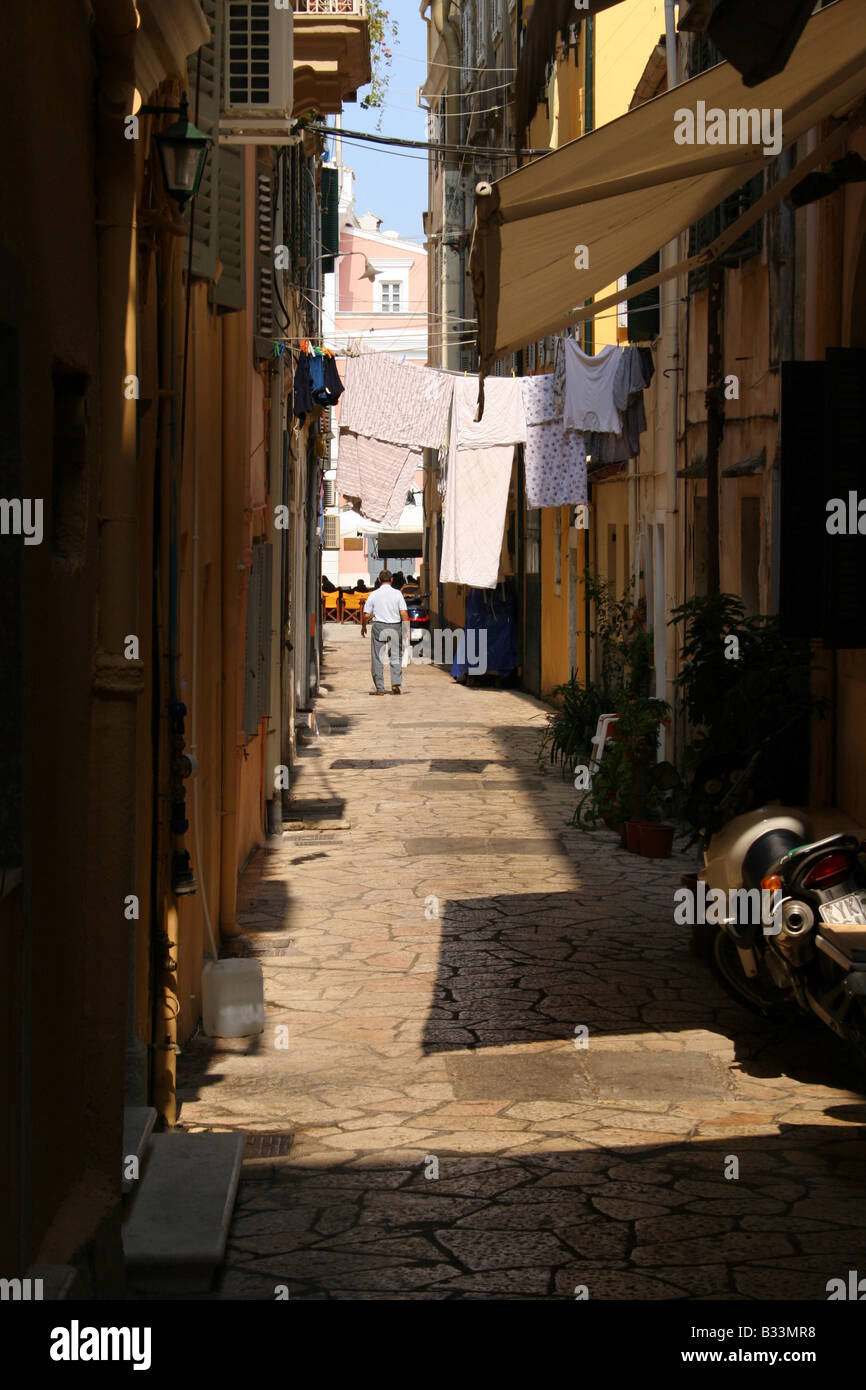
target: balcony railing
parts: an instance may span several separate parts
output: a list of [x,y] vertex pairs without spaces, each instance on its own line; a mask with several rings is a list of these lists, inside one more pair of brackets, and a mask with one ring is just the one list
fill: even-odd
[[294,12],[318,15],[346,15],[365,18],[367,13],[366,0],[294,0]]

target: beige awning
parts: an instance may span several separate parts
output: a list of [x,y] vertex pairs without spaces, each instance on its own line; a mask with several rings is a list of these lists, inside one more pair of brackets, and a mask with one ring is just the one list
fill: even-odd
[[[479,347],[483,372],[499,357],[589,316],[626,295],[624,290],[585,309],[585,301],[644,261],[773,160],[779,149],[765,155],[763,137],[757,144],[675,143],[674,131],[685,126],[674,114],[685,109],[696,114],[696,132],[707,129],[699,113],[767,111],[772,127],[773,113],[781,110],[781,144],[784,149],[830,114],[847,114],[866,92],[866,4],[861,0],[837,0],[810,20],[784,72],[756,87],[746,90],[736,70],[726,62],[550,154],[502,178],[477,199],[471,266],[478,316]],[[779,182],[756,209],[758,216],[845,136],[841,129],[783,183]],[[576,247],[587,247],[588,268],[575,269]],[[686,270],[692,262],[683,262],[645,286]]]

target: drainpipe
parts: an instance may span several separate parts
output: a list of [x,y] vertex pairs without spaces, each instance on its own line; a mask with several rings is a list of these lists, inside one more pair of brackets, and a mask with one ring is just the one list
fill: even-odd
[[82,1005],[81,1029],[91,1049],[85,1065],[105,1097],[105,1123],[90,1126],[88,1166],[97,1172],[117,1172],[124,1091],[124,1048],[108,1048],[105,1040],[125,1037],[128,990],[118,984],[128,979],[130,938],[123,925],[122,907],[125,896],[135,891],[137,697],[143,689],[143,661],[124,658],[125,636],[139,633],[138,582],[138,488],[135,401],[124,398],[123,377],[138,372],[136,337],[136,164],[122,119],[133,111],[135,88],[135,45],[140,19],[134,0],[92,0],[98,69],[94,164],[97,239],[101,456],[96,616],[90,717],[91,759],[87,850],[89,934],[92,990]]
[[[242,935],[236,919],[238,864],[238,794],[240,755],[238,747],[239,709],[241,685],[239,639],[239,616],[247,570],[243,555],[244,477],[243,473],[247,367],[245,347],[246,314],[225,314],[222,323],[223,367],[222,398],[222,744],[220,835],[220,935],[226,939]],[[243,409],[227,383],[244,383]]]
[[285,530],[274,532],[273,525],[275,497],[283,503],[282,482],[283,427],[285,407],[284,366],[281,358],[270,378],[269,515],[268,539],[272,541],[271,611],[269,716],[266,722],[265,797],[266,832],[269,837],[282,834],[283,792],[275,789],[275,771],[282,759],[283,734],[282,729],[281,668],[283,629],[281,618],[282,584],[282,543],[286,534]]
[[[449,171],[457,177],[457,155],[448,152],[445,156],[446,175],[441,230],[441,292],[442,315],[437,329],[441,342],[440,357],[441,365],[447,370],[457,370],[459,366],[459,349],[455,343],[452,329],[460,307],[454,300],[460,293],[459,258],[454,250],[446,244],[447,239],[460,230],[449,226],[447,200]],[[431,0],[430,15],[434,27],[445,44],[449,65],[444,96],[445,118],[445,143],[455,145],[460,143],[460,119],[459,106],[460,84],[460,39],[455,22],[450,18],[451,0]],[[428,4],[425,0],[421,7],[422,17]]]

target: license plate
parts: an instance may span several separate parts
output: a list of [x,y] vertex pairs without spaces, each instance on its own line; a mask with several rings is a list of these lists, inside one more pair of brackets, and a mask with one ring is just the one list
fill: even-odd
[[849,923],[866,926],[866,894],[854,894],[819,905],[819,914],[822,921],[832,925],[840,925]]

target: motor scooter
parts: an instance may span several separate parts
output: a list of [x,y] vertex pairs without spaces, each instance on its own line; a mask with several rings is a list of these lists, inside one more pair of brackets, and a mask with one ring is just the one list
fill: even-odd
[[742,1004],[767,1016],[782,1017],[798,1010],[812,1013],[840,1037],[854,1044],[866,1062],[866,864],[863,844],[853,835],[837,834],[816,840],[810,822],[798,810],[771,804],[733,819],[713,836],[705,852],[705,864],[698,876],[708,890],[721,890],[721,921],[706,923],[703,945],[712,969],[726,990]]

